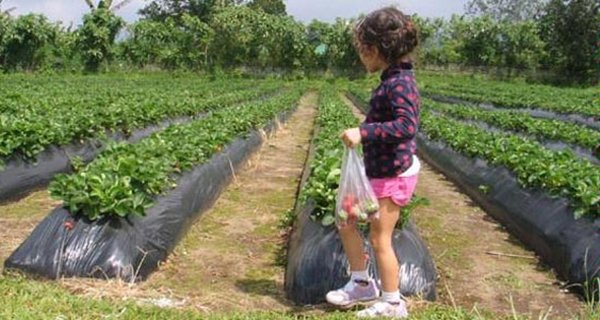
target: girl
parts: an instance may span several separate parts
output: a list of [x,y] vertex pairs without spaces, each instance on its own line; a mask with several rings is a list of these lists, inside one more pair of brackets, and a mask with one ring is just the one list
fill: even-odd
[[370,242],[375,252],[381,283],[382,294],[380,299],[377,284],[368,274],[362,239],[357,229],[353,226],[338,229],[351,269],[351,280],[342,288],[328,293],[326,297],[329,303],[342,307],[349,307],[358,303],[379,299],[377,303],[357,313],[358,317],[375,317],[384,316],[400,318],[407,316],[406,306],[399,293],[399,263],[392,246],[392,235],[400,214],[400,209],[409,203],[416,186],[420,163],[415,155],[416,149],[415,137],[418,129],[420,100],[409,56],[418,44],[417,31],[410,18],[395,8],[389,7],[372,12],[357,24],[354,35],[356,47],[362,61],[368,72],[374,72],[382,70],[381,83],[374,92],[370,102],[370,110],[365,121],[360,127],[346,130],[341,137],[345,144],[352,148],[363,143],[366,172],[380,204],[380,218],[371,222],[370,229]]

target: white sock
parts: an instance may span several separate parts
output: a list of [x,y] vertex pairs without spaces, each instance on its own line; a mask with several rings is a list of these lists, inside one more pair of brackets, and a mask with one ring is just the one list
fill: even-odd
[[362,270],[364,271],[352,271],[351,274],[351,279],[354,283],[355,280],[369,280],[370,278],[367,270]]
[[382,300],[389,303],[398,303],[401,301],[400,294],[399,290],[397,290],[393,292],[388,292],[382,291]]

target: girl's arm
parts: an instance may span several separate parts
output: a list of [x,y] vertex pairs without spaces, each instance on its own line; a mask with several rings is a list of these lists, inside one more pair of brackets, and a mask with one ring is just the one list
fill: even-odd
[[[405,93],[408,89],[404,86],[398,83],[391,91],[391,95],[390,104],[393,110],[393,115],[395,120],[386,122],[364,123],[360,126],[360,133],[363,141],[391,143],[398,143],[404,140],[413,138],[416,134],[418,123],[417,106],[413,106]],[[413,95],[409,92],[408,96]]]

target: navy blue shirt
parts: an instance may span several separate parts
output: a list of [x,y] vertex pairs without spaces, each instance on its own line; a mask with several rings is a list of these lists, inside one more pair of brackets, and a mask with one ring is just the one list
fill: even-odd
[[360,127],[363,145],[366,173],[369,178],[384,178],[398,176],[407,170],[412,164],[412,156],[417,152],[416,135],[418,131],[419,123],[420,98],[411,64],[405,63],[391,66],[381,74],[381,83],[373,92],[370,102],[370,108],[365,121]]

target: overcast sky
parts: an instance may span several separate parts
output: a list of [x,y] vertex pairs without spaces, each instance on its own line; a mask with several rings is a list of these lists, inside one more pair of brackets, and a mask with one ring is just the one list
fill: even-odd
[[[407,14],[417,13],[422,16],[431,17],[448,17],[454,13],[462,13],[466,0],[405,0],[401,1],[369,0],[286,0],[287,11],[297,19],[304,21],[309,21],[313,19],[332,21],[337,17],[350,18],[383,6],[391,4],[399,5]],[[20,14],[32,12],[44,14],[54,21],[62,21],[67,25],[72,22],[76,25],[80,23],[82,14],[88,10],[84,0],[3,0],[2,9],[17,7],[13,14]],[[130,22],[137,19],[137,11],[149,0],[134,0],[117,13]]]

